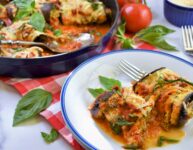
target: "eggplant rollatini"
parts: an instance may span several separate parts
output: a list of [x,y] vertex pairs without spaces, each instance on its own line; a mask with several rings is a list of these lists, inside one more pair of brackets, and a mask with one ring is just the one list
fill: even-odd
[[136,83],[133,88],[135,93],[141,96],[149,101],[155,101],[156,103],[156,108],[159,113],[161,117],[162,122],[162,126],[166,129],[167,129],[171,126],[182,126],[188,119],[191,115],[191,111],[188,110],[192,108],[193,100],[193,84],[188,81],[182,78],[174,72],[170,70],[165,68],[161,68],[150,74],[139,82]]
[[146,142],[149,137],[150,132],[159,132],[152,136],[154,139],[158,139],[161,134],[161,131],[168,132],[172,129],[176,129],[184,125],[193,115],[193,84],[190,82],[182,78],[174,72],[165,68],[161,68],[151,73],[135,84],[129,88],[116,88],[116,87],[109,91],[107,91],[97,97],[93,104],[89,108],[93,118],[97,120],[98,119],[103,120],[107,125],[113,132],[115,134],[120,136],[126,140],[126,146],[123,146],[127,149],[146,149]]
[[46,45],[51,45],[60,51],[55,50],[49,51],[45,47],[29,46],[19,46],[15,44],[11,45],[7,44],[0,44],[0,56],[4,57],[23,58],[28,58],[41,57],[50,55],[54,55],[56,53],[67,53],[78,50],[86,45],[84,41],[86,41],[84,37],[81,42],[80,38],[82,34],[90,34],[93,39],[89,44],[93,44],[99,42],[101,37],[106,34],[109,29],[110,25],[108,22],[108,17],[112,12],[104,5],[102,1],[73,0],[11,0],[3,0],[0,4],[0,40],[27,41],[43,42]]

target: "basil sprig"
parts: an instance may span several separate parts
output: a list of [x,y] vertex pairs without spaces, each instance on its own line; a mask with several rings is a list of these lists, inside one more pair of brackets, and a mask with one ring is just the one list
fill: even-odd
[[165,39],[164,38],[165,35],[175,32],[175,31],[165,27],[166,26],[158,25],[154,25],[156,26],[152,26],[146,29],[142,30],[135,35],[135,37],[136,37],[142,41],[146,42],[157,47],[158,48],[159,48],[171,51],[176,51],[176,48],[173,46],[167,43]]
[[59,134],[55,129],[52,129],[50,132],[50,134],[44,133],[46,132],[41,132],[41,136],[42,136],[45,142],[50,143],[54,142],[57,138],[58,138]]
[[94,89],[90,88],[88,90],[91,94],[92,96],[96,98],[97,97],[103,93],[105,92],[105,90],[101,88]]
[[37,28],[37,30],[42,32],[44,30],[46,23],[44,16],[40,13],[38,12],[34,13],[30,18],[30,22],[28,23],[31,24],[36,30]]
[[126,32],[125,28],[126,24],[124,21],[122,24],[120,24],[119,28],[118,26],[116,37],[117,35],[117,42],[122,44],[122,48],[133,48],[134,46],[134,41],[132,39],[125,36],[125,32]]
[[50,92],[40,89],[37,89],[33,90],[28,93],[21,99],[17,105],[14,116],[13,122],[13,126],[14,126],[30,118],[34,117],[39,113],[45,109],[51,104],[52,98],[52,94]]
[[176,48],[168,43],[164,38],[167,35],[171,33],[175,32],[175,31],[168,28],[164,26],[160,25],[155,25],[142,30],[135,34],[133,38],[129,38],[125,36],[125,22],[123,22],[118,28],[117,35],[116,33],[117,38],[117,42],[122,44],[122,48],[134,48],[137,40],[143,41],[152,45],[158,48],[159,48],[170,51],[176,51]]
[[103,76],[99,76],[99,80],[102,85],[108,90],[112,90],[114,88],[112,87],[119,86],[117,87],[121,88],[121,82],[115,79],[109,78]]
[[18,10],[16,16],[16,20],[19,20],[29,16],[34,12],[35,6],[35,0],[15,0],[13,1],[16,6],[17,6]]
[[121,86],[122,86],[120,81],[115,79],[109,78],[103,76],[99,76],[99,80],[102,85],[103,85],[105,89],[101,88],[97,88],[95,89],[89,88],[88,90],[91,94],[92,95],[96,98],[97,97],[103,93],[108,90],[112,90],[113,88],[117,86],[117,87],[121,88]]

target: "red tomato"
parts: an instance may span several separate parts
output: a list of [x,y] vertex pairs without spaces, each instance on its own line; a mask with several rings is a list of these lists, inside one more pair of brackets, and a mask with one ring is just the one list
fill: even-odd
[[126,22],[126,29],[128,32],[132,32],[134,33],[140,31],[140,30],[145,28],[149,26],[152,20],[152,15],[151,11],[148,6],[147,6],[143,4],[127,4],[122,8],[121,13],[122,17]]
[[142,3],[142,0],[117,0],[120,8],[122,8],[125,4],[130,3]]

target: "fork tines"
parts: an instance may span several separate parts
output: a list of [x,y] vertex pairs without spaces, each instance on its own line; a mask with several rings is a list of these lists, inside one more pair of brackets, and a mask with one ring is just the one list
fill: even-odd
[[119,64],[119,69],[134,80],[137,81],[138,81],[146,75],[146,72],[141,70],[132,64],[127,61],[123,59],[122,59]]
[[183,39],[184,47],[186,51],[186,52],[191,53],[193,53],[193,26],[184,26],[180,27],[182,28],[182,35]]

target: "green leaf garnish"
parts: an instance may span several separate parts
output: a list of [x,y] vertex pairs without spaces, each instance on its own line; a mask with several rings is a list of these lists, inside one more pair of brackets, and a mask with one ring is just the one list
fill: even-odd
[[125,36],[125,28],[126,24],[124,20],[119,26],[117,32],[116,37],[117,35],[118,40],[117,38],[117,42],[120,42],[122,44],[122,48],[133,48],[134,47],[133,44],[134,46],[134,41],[132,39]]
[[38,12],[34,13],[30,18],[30,22],[28,23],[31,24],[36,30],[37,28],[37,30],[42,32],[44,30],[46,23],[44,16],[40,13]]
[[92,96],[96,98],[97,97],[103,93],[105,92],[105,90],[101,88],[95,89],[89,88],[88,90],[91,94]]
[[193,83],[189,81],[188,81],[185,79],[181,78],[174,80],[165,80],[162,76],[161,74],[160,76],[157,81],[157,82],[154,87],[153,89],[154,93],[158,88],[161,88],[166,84],[177,82],[183,82],[193,86]]
[[0,33],[0,40],[1,40],[5,39],[4,35],[1,35]]
[[175,139],[164,137],[165,136],[160,136],[157,142],[157,146],[161,147],[164,143],[164,142],[171,143],[176,143],[180,141]]
[[19,8],[24,8],[35,7],[35,0],[15,0],[13,1],[15,5]]
[[122,133],[122,128],[120,127],[125,126],[131,126],[135,123],[134,122],[130,122],[121,118],[118,118],[116,122],[110,123],[110,126],[114,133],[118,135]]
[[22,19],[29,16],[34,12],[35,8],[35,0],[15,0],[13,1],[18,8],[18,9],[15,19],[16,17],[16,20]]
[[122,126],[130,126],[134,124],[134,122],[129,122],[125,120],[118,120],[116,123],[117,125]]
[[50,132],[50,134],[44,133],[46,132],[41,132],[41,136],[42,136],[45,142],[50,143],[54,142],[57,138],[58,138],[59,134],[55,129],[52,129]]
[[93,10],[96,11],[99,7],[100,4],[96,2],[93,2],[92,5]]
[[136,39],[143,41],[155,46],[155,47],[170,51],[176,51],[176,48],[168,43],[167,42],[164,38],[165,35],[169,34],[174,32],[174,30],[172,30],[166,27],[161,25],[157,25],[149,27],[138,32],[133,38],[129,38],[125,36],[125,27],[126,23],[124,21],[123,23],[119,25],[118,30],[116,35],[117,37],[117,42],[121,43],[122,44],[122,48],[134,48],[135,43]]
[[168,43],[163,39],[162,33],[158,33],[151,32],[144,34],[145,35],[139,37],[140,39],[141,40],[157,47],[158,48],[159,48],[170,51],[176,51],[176,48]]
[[131,145],[127,145],[121,146],[125,149],[130,150],[135,150],[139,149],[139,146],[134,144],[129,144]]
[[116,135],[120,135],[122,132],[121,126],[118,125],[113,123],[110,123],[110,126],[112,130]]
[[99,80],[102,85],[108,90],[112,90],[114,87],[119,86],[117,87],[121,88],[121,82],[117,80],[110,78],[105,77],[103,76],[99,76]]
[[52,94],[50,92],[40,89],[36,89],[29,92],[21,99],[17,105],[14,116],[13,122],[13,126],[14,126],[22,122],[27,119],[35,117],[37,114],[44,110],[51,104],[52,98]]
[[54,34],[55,36],[59,36],[62,35],[62,31],[59,29],[55,30],[54,29]]
[[142,41],[146,42],[157,47],[158,48],[159,48],[170,51],[176,51],[176,48],[165,41],[164,36],[166,35],[174,32],[174,30],[172,30],[164,26],[160,25],[154,25],[156,26],[152,26],[138,32],[134,37],[135,38],[137,37],[138,38]]
[[175,32],[175,30],[173,30],[161,25],[155,25],[153,26],[152,26],[148,28],[142,30],[138,32],[135,36],[139,37],[139,38],[149,33],[157,33],[161,36],[164,36],[171,33]]

